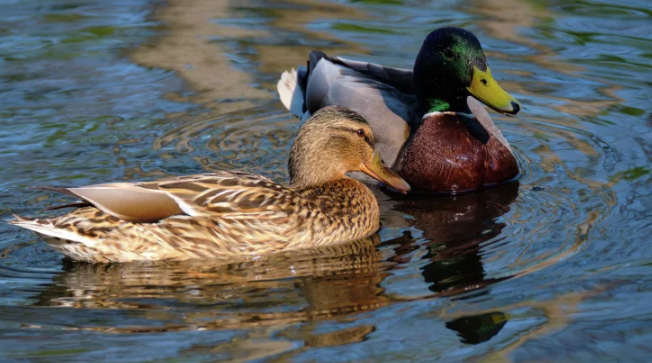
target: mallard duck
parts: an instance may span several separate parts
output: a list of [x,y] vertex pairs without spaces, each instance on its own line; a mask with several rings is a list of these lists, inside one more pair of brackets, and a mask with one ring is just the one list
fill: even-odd
[[377,141],[376,145],[384,160],[415,189],[431,192],[457,193],[502,183],[518,176],[518,167],[510,146],[480,102],[503,114],[514,115],[520,111],[520,104],[500,87],[492,76],[479,41],[471,32],[457,28],[441,28],[430,33],[425,40],[416,59],[413,70],[386,67],[376,64],[329,57],[322,52],[314,51],[310,53],[308,67],[284,72],[277,86],[281,101],[292,112],[304,119],[317,110],[328,105],[340,105],[356,111],[369,121]]
[[9,223],[38,232],[56,250],[76,260],[92,262],[123,262],[141,260],[174,260],[251,255],[302,248],[311,248],[362,238],[375,232],[379,227],[379,206],[372,192],[361,182],[346,176],[347,172],[360,171],[401,192],[409,192],[410,186],[384,165],[378,152],[374,150],[374,135],[369,125],[359,114],[337,106],[320,109],[301,128],[291,149],[289,161],[290,185],[283,186],[264,177],[241,172],[225,172],[168,178],[156,181],[135,183],[113,183],[71,188],[48,188],[80,198],[87,205],[73,204],[79,208],[65,215],[50,219],[36,219],[17,216]]

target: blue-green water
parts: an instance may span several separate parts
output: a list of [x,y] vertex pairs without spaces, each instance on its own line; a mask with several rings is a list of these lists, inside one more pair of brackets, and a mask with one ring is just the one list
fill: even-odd
[[383,227],[376,239],[339,248],[228,264],[206,261],[176,263],[91,265],[68,262],[29,232],[0,223],[0,362],[212,362],[217,361],[320,362],[647,362],[652,360],[652,201],[652,3],[619,1],[438,1],[245,1],[12,1],[0,0],[0,221],[8,221],[13,213],[32,215],[64,199],[29,187],[52,184],[77,185],[119,180],[139,180],[219,169],[244,169],[286,181],[285,162],[298,122],[283,109],[274,90],[280,72],[303,64],[310,49],[409,69],[426,33],[440,26],[463,26],[479,36],[496,79],[525,106],[516,119],[493,115],[517,154],[522,171],[519,182],[488,191],[458,197],[393,200],[381,194]]

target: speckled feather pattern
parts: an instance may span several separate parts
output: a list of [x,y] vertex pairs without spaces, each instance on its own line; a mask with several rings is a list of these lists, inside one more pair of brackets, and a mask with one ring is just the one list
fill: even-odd
[[38,224],[44,228],[62,231],[72,237],[68,239],[44,235],[44,239],[58,251],[76,260],[102,262],[169,259],[174,260],[249,255],[300,248],[312,248],[361,238],[371,234],[379,228],[379,208],[374,196],[364,185],[353,179],[340,179],[315,188],[299,189],[288,188],[256,175],[241,173],[222,172],[213,174],[189,176],[138,184],[139,187],[164,191],[188,207],[191,215],[172,216],[156,223],[133,223],[118,219],[94,207],[82,208],[54,219],[19,219],[12,222],[17,225]]

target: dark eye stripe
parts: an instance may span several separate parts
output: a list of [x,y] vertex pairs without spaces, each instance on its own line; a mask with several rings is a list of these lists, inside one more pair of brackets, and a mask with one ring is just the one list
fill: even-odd
[[353,129],[345,127],[334,127],[334,129],[347,132],[357,133],[358,129]]
[[[359,129],[352,129],[344,127],[337,127],[333,129],[354,133],[357,135],[357,133]],[[367,144],[373,148],[374,148],[374,144],[371,141],[369,137],[365,134],[364,139]]]

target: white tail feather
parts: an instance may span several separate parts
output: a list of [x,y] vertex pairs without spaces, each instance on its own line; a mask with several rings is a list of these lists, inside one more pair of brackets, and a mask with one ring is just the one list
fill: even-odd
[[51,239],[52,238],[57,238],[61,240],[81,243],[89,247],[92,247],[96,245],[96,241],[90,239],[68,230],[58,228],[50,223],[47,224],[41,223],[36,220],[32,220],[17,216],[17,219],[9,222],[11,224],[30,230],[47,237],[52,237],[43,239],[50,244],[54,245],[59,241]]
[[298,84],[298,72],[293,68],[292,70],[283,72],[280,79],[277,84],[277,89],[282,103],[288,110],[300,118],[303,116],[303,112],[304,96]]

